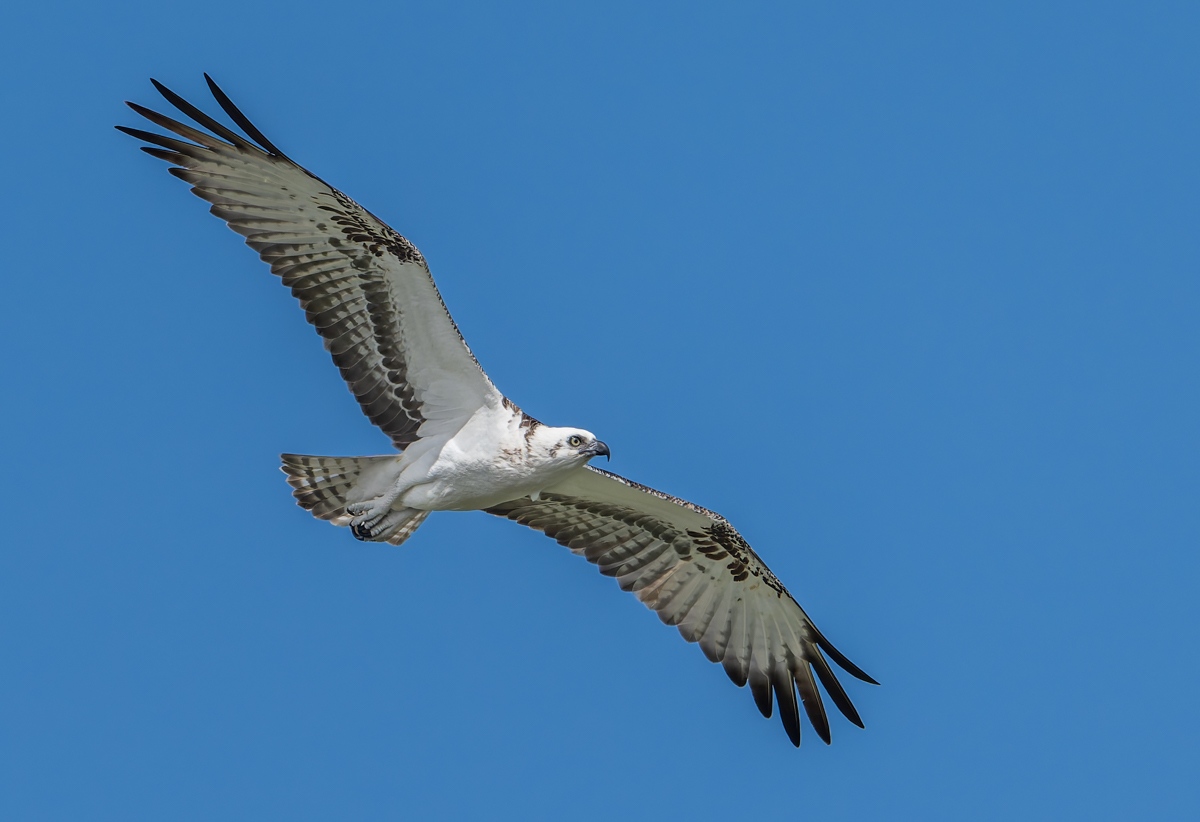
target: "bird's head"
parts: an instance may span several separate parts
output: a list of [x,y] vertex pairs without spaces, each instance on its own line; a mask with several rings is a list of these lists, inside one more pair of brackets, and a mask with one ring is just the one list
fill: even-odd
[[609,447],[588,431],[576,428],[556,427],[542,425],[533,434],[530,444],[549,461],[582,464],[597,456],[610,457]]

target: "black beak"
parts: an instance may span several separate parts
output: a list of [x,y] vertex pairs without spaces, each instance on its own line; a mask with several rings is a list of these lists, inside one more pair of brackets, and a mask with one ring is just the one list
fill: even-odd
[[579,452],[593,457],[604,455],[606,459],[611,460],[610,450],[604,442],[597,440],[586,448]]

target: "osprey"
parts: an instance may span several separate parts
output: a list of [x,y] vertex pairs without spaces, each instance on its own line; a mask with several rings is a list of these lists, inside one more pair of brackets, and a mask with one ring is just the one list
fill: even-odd
[[749,685],[760,713],[770,718],[775,700],[791,743],[801,744],[797,692],[816,733],[829,744],[829,726],[816,679],[849,721],[864,726],[822,652],[860,681],[876,682],[833,647],[735,528],[719,514],[587,464],[610,449],[587,430],[541,424],[503,395],[484,373],[445,307],[418,248],[354,201],[303,168],[277,149],[205,74],[211,93],[249,140],[211,118],[156,81],[151,81],[167,101],[209,132],[202,131],[130,102],[132,110],[183,140],[118,125],[120,130],[150,144],[143,151],[174,164],[169,171],[212,205],[211,212],[240,234],[298,299],[367,417],[390,437],[399,454],[361,457],[282,455],[282,466],[299,506],[364,540],[401,545],[433,511],[483,510],[538,530],[590,561],[705,652],[738,686]]

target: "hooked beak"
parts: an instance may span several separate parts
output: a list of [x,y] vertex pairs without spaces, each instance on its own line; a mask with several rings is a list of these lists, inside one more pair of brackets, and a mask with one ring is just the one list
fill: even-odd
[[610,451],[607,445],[601,441],[597,440],[586,448],[580,450],[579,454],[593,457],[604,455],[607,459],[611,460]]

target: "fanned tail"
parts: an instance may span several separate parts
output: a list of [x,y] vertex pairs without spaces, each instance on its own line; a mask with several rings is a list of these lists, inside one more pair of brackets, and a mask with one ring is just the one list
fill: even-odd
[[[353,516],[346,511],[347,504],[378,495],[390,478],[394,478],[398,456],[348,457],[329,457],[305,455],[282,454],[282,467],[298,504],[316,517],[340,526],[350,526]],[[389,513],[386,530],[370,539],[398,545],[405,541],[427,517],[430,512],[411,509],[401,509]],[[356,531],[356,538],[364,538]]]

